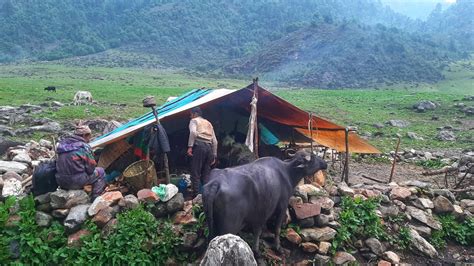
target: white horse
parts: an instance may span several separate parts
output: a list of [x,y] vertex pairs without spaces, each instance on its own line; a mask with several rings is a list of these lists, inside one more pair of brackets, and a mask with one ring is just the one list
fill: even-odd
[[89,104],[93,102],[93,98],[91,93],[88,91],[77,91],[74,96],[73,103],[74,105]]

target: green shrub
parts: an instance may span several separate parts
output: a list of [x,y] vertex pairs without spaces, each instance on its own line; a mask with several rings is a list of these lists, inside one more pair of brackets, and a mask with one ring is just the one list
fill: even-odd
[[461,223],[456,220],[453,215],[440,215],[438,218],[442,226],[442,230],[434,231],[429,241],[437,248],[444,248],[446,245],[446,240],[454,241],[462,245],[469,246],[474,246],[474,218],[470,218]]
[[443,167],[447,165],[447,164],[441,161],[441,159],[432,159],[430,160],[417,161],[416,164],[416,165],[421,166],[424,168],[431,169],[438,169]]

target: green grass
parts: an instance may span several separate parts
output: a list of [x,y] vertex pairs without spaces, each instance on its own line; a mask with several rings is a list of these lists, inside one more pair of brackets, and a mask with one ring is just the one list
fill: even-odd
[[[474,69],[471,62],[465,61],[450,65],[445,73],[446,79],[437,84],[399,85],[377,89],[345,90],[289,89],[274,89],[276,94],[305,110],[311,110],[317,115],[327,118],[341,125],[357,126],[360,133],[381,131],[385,136],[371,139],[372,143],[383,151],[394,150],[396,143],[396,133],[403,135],[401,148],[446,149],[470,147],[474,140],[473,130],[468,130],[471,119],[453,107],[455,100],[460,100],[466,95],[474,95]],[[90,67],[78,67],[58,65],[47,63],[28,64],[0,66],[0,105],[18,105],[26,103],[37,104],[51,100],[55,100],[65,103],[70,103],[75,92],[79,90],[89,90],[100,104],[91,106],[68,106],[61,108],[58,112],[46,111],[40,115],[62,121],[78,119],[103,118],[107,119],[126,120],[142,114],[147,111],[142,105],[141,100],[148,95],[154,95],[160,104],[170,96],[177,96],[191,89],[203,87],[220,88],[241,88],[248,84],[250,80],[215,79],[190,75],[180,71]],[[448,125],[464,129],[456,132],[458,138],[457,142],[441,142],[436,140],[437,127]],[[431,100],[441,104],[436,110],[423,113],[415,113],[411,106],[421,100]],[[387,126],[381,129],[374,128],[372,124],[381,123],[391,119],[399,119],[411,122],[410,126],[401,129]],[[409,140],[406,136],[407,131],[412,131],[423,137],[424,141]],[[52,85],[58,87],[57,93],[43,91],[44,87]],[[440,117],[438,121],[430,120],[434,116]],[[111,104],[126,104],[121,106]],[[471,105],[474,103],[464,102]]]

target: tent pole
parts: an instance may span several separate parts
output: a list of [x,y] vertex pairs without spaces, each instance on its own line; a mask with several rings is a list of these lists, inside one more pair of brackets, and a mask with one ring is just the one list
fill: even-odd
[[346,154],[344,172],[344,177],[345,175],[344,181],[347,183],[345,184],[349,184],[349,139],[349,131],[347,127],[345,130],[345,144]]
[[309,124],[310,128],[311,144],[311,155],[313,155],[313,128],[312,117],[312,113],[310,110],[309,115]]
[[393,182],[392,181],[395,168],[395,166],[398,154],[400,144],[401,140],[400,136],[399,138],[398,136],[398,140],[394,156],[393,155],[394,160],[393,161],[390,175],[389,179],[389,183]]
[[255,107],[256,111],[255,122],[254,144],[255,144],[254,149],[254,151],[256,158],[259,158],[259,143],[258,124],[258,107],[257,109],[258,103],[258,78],[257,76],[254,80],[253,78],[253,84],[254,96],[257,100],[256,106]]

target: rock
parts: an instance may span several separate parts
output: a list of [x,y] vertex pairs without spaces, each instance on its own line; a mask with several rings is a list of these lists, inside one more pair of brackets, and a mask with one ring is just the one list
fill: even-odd
[[299,205],[302,205],[303,203],[303,201],[301,197],[295,196],[291,196],[289,200],[289,206],[293,206],[292,207]]
[[244,265],[244,266],[251,265],[257,265],[252,251],[246,242],[239,237],[231,234],[227,234],[225,235],[216,237],[211,241],[201,262],[200,265],[208,265],[212,266],[217,265],[233,265],[237,266]]
[[447,213],[451,213],[454,211],[454,207],[453,205],[446,197],[442,196],[439,196],[434,199],[434,209],[435,213],[440,214]]
[[23,192],[22,182],[16,179],[11,178],[4,181],[2,192],[2,197],[14,196],[16,197],[22,194]]
[[315,223],[316,226],[321,227],[327,226],[330,223],[328,222],[334,221],[334,219],[333,215],[320,214],[314,217]]
[[411,216],[413,218],[430,227],[433,229],[437,230],[441,230],[442,228],[440,223],[436,220],[429,214],[415,207],[409,206],[407,206],[407,214]]
[[410,196],[411,196],[411,192],[408,188],[402,187],[393,187],[390,193],[390,197],[392,200],[396,199],[400,200],[404,200]]
[[454,195],[450,190],[446,189],[433,189],[432,192],[435,196],[439,196],[439,195],[443,196],[447,198],[452,202],[456,201],[456,199]]
[[84,230],[79,230],[79,231],[75,233],[70,235],[68,238],[67,245],[70,247],[80,247],[82,244],[81,238],[82,238],[91,234],[91,232],[87,230],[83,229]]
[[319,244],[319,253],[324,255],[327,254],[328,254],[329,250],[331,247],[332,246],[331,243],[323,241],[322,240]]
[[38,205],[46,203],[49,203],[51,200],[50,196],[51,192],[46,193],[41,195],[36,196],[34,199],[35,201]]
[[313,259],[313,264],[311,265],[318,266],[322,266],[329,265],[331,260],[332,259],[328,256],[320,255],[321,254],[316,254]]
[[89,197],[85,191],[81,190],[71,190],[67,191],[67,190],[60,189],[50,194],[51,201],[51,205],[53,209],[63,209],[70,208],[83,204],[89,203]]
[[113,208],[108,206],[107,207],[100,209],[100,210],[92,219],[92,220],[99,228],[103,228],[113,217]]
[[7,161],[0,161],[0,174],[1,174],[12,171],[18,174],[23,174],[29,168],[24,164],[19,162]]
[[57,133],[61,131],[62,129],[59,123],[55,122],[49,122],[43,125],[33,126],[29,128],[20,129],[15,132],[18,134],[31,134],[35,132],[42,132]]
[[11,172],[11,171],[9,172],[5,172],[7,173],[3,174],[3,180],[7,180],[12,178],[17,180],[19,181],[23,181],[23,180],[22,176],[21,176],[15,172]]
[[452,131],[446,130],[442,130],[437,134],[436,138],[441,141],[454,141],[456,140],[456,136]]
[[173,223],[176,224],[185,225],[189,225],[196,224],[197,222],[197,220],[192,213],[193,212],[177,211],[173,217]]
[[57,209],[52,211],[52,216],[56,218],[62,219],[66,217],[67,217],[67,214],[68,216],[70,210],[68,209]]
[[15,133],[13,128],[1,125],[0,126],[0,135],[7,136],[15,136]]
[[413,201],[413,205],[418,208],[423,209],[432,209],[434,208],[434,204],[433,203],[430,199],[426,198],[417,198],[417,199]]
[[378,129],[384,128],[386,126],[384,124],[380,123],[375,123],[377,124],[373,124],[372,126]]
[[77,231],[87,218],[87,211],[90,206],[89,204],[82,204],[71,208],[69,213],[64,222],[65,229],[70,232],[74,232]]
[[427,110],[433,110],[437,108],[437,105],[433,102],[428,100],[424,100],[422,101],[417,103],[412,107],[415,109],[419,112],[423,112]]
[[426,226],[420,225],[418,225],[410,224],[409,227],[415,230],[424,237],[429,238],[431,235],[431,228]]
[[174,213],[180,210],[183,210],[184,204],[184,198],[182,193],[177,193],[174,197],[167,202],[166,203],[166,208],[168,212],[169,213]]
[[424,138],[417,135],[416,133],[412,132],[407,132],[407,134],[406,134],[408,138],[416,140],[424,140]]
[[166,204],[160,202],[160,203],[155,204],[151,209],[150,211],[154,216],[156,218],[160,218],[166,216],[168,214],[166,206]]
[[389,262],[393,264],[398,264],[400,263],[400,259],[398,255],[395,253],[391,251],[388,251],[384,252],[382,257],[388,261]]
[[354,245],[357,249],[361,249],[365,246],[364,245],[363,241],[359,239],[360,240],[357,240],[354,244]]
[[0,178],[0,192],[1,190],[2,189],[4,185],[4,181],[1,175]]
[[334,201],[327,197],[325,197],[311,196],[309,202],[311,203],[320,205],[322,210],[327,211],[331,210],[334,206]]
[[461,221],[464,217],[464,213],[462,208],[458,205],[453,205],[454,210],[453,210],[452,214],[456,217],[454,218],[461,219]]
[[88,211],[89,216],[93,216],[99,212],[100,210],[105,208],[110,207],[121,200],[123,197],[122,198],[122,193],[118,191],[113,191],[111,192],[107,192],[102,195],[97,197],[91,205]]
[[327,241],[332,240],[335,236],[337,232],[333,229],[329,227],[326,227],[322,228],[313,228],[303,229],[301,230],[301,234],[303,241],[308,242],[312,241],[314,242],[323,241]]
[[303,203],[303,204],[292,206],[295,213],[296,219],[300,220],[316,216],[316,215],[320,214],[321,210],[321,206],[317,204],[307,203]]
[[379,256],[385,251],[385,249],[382,244],[378,239],[374,238],[370,238],[366,240],[365,239],[365,243],[370,250],[374,253]]
[[159,201],[159,197],[150,189],[142,189],[137,193],[137,197],[139,201],[146,202],[154,203],[158,201]]
[[333,263],[337,265],[340,265],[351,262],[355,262],[356,260],[352,255],[346,252],[338,251],[340,252],[336,252],[336,253],[332,259]]
[[434,247],[427,241],[422,237],[420,236],[416,230],[412,229],[410,229],[411,241],[412,245],[419,251],[425,255],[429,256],[430,258],[434,258],[438,256],[438,253]]
[[35,215],[35,220],[37,225],[41,227],[49,227],[51,224],[53,218],[52,217],[52,216],[46,213],[39,211],[37,211]]
[[304,251],[310,253],[316,253],[314,252],[318,251],[318,245],[310,242],[304,242],[306,243],[302,243],[301,245]]
[[303,184],[305,185],[300,185],[295,188],[295,191],[300,194],[307,195],[307,198],[311,197],[309,196],[313,196],[324,195],[325,194],[324,190],[321,189],[313,185],[309,184]]
[[187,249],[192,249],[197,241],[198,237],[197,233],[193,232],[185,232],[183,236],[183,247]]
[[390,120],[386,122],[386,124],[390,125],[390,126],[402,128],[409,126],[410,124],[409,122],[402,120]]
[[114,120],[110,120],[112,121],[108,121],[107,125],[104,128],[102,132],[103,136],[104,135],[108,133],[123,125],[121,123]]
[[341,195],[350,196],[348,197],[353,197],[355,193],[353,189],[348,186],[347,185],[345,182],[341,182],[338,186],[338,190]]
[[198,194],[192,201],[192,204],[195,205],[201,205],[201,206],[203,205],[202,194]]
[[117,226],[118,222],[118,220],[114,218],[107,222],[107,224],[102,228],[101,235],[104,239],[105,238],[112,234],[115,230]]
[[22,153],[17,155],[11,160],[13,161],[27,164],[31,164],[32,160],[28,154],[26,153]]
[[302,242],[302,238],[300,237],[298,233],[295,232],[292,228],[288,228],[286,231],[286,236],[285,236],[288,241],[296,245],[298,245]]
[[302,219],[297,221],[297,224],[302,228],[309,228],[314,226],[314,219],[313,217],[309,217],[309,218]]
[[138,207],[139,206],[139,202],[137,197],[136,197],[132,194],[128,194],[130,195],[127,195],[121,199],[120,200],[118,204],[121,208],[122,207],[127,210],[133,209]]
[[377,265],[378,266],[391,266],[391,263],[387,261],[383,260],[380,260]]
[[51,203],[46,203],[38,205],[37,204],[36,209],[37,211],[41,211],[44,212],[49,213],[53,210],[50,204]]
[[383,218],[391,217],[396,216],[399,214],[399,210],[397,206],[392,206],[394,205],[388,206],[386,206],[380,205],[378,209],[381,213]]
[[463,209],[467,210],[472,213],[474,213],[474,200],[466,199],[464,199],[460,201],[460,205]]

